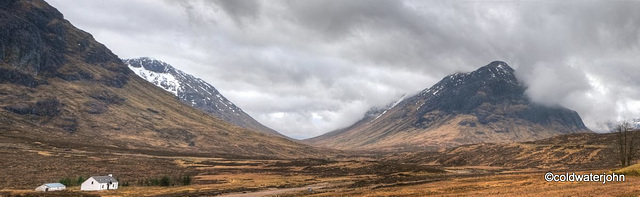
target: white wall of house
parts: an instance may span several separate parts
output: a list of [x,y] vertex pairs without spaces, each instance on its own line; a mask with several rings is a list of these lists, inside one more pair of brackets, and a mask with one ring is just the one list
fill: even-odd
[[37,191],[61,191],[66,189],[66,187],[49,187],[45,185],[42,185],[38,187],[34,190]]
[[92,177],[91,177],[85,181],[81,184],[81,190],[84,191],[94,191],[98,190],[117,189],[118,187],[118,182],[114,182],[110,185],[107,183],[100,183],[97,181]]
[[109,185],[106,183],[101,186],[102,189],[106,190],[107,188],[111,190],[117,189],[118,187],[118,182],[116,182],[112,183],[111,185]]
[[85,181],[81,184],[81,190],[86,191],[90,191],[101,190],[100,187],[100,185],[96,180],[91,177]]

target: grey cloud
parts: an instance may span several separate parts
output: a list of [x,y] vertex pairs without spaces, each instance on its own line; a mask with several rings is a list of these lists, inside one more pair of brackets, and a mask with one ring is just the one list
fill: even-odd
[[287,5],[292,14],[292,20],[301,25],[315,30],[321,33],[325,38],[335,39],[342,35],[354,36],[356,29],[364,26],[385,27],[392,27],[404,29],[414,32],[421,32],[421,27],[418,23],[419,18],[410,10],[400,2],[381,0],[370,1],[364,0],[343,1],[337,0],[313,0],[309,1],[289,1]]
[[557,105],[573,94],[586,91],[591,88],[585,74],[581,69],[567,65],[565,65],[561,62],[539,62],[533,66],[533,69],[529,75],[519,77],[527,81],[528,88],[527,92],[530,98],[535,102],[547,105]]
[[214,2],[220,5],[225,11],[229,15],[233,18],[236,23],[242,23],[242,20],[248,18],[248,19],[255,18],[259,13],[260,9],[260,5],[259,1],[251,0],[236,0],[232,1],[226,0],[218,0]]

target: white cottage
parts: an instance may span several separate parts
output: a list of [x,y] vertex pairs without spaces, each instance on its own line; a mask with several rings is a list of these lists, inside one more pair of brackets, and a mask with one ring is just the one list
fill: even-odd
[[114,178],[113,178],[112,174],[107,175],[109,176],[93,176],[88,179],[81,184],[81,190],[84,191],[109,190],[114,190],[118,188],[118,181]]
[[66,188],[66,186],[60,183],[46,183],[36,188],[35,191],[42,191],[46,192],[51,191],[58,191],[65,190]]

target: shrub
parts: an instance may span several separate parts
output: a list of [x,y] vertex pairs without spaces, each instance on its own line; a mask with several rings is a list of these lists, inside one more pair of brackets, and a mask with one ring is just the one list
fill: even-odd
[[83,176],[79,176],[76,181],[76,185],[81,185],[85,180]]
[[73,182],[72,181],[69,177],[65,177],[63,178],[62,178],[58,181],[62,184],[66,186],[72,186]]
[[[192,182],[192,177],[187,175],[183,176],[171,176],[165,175],[160,178],[149,178],[140,180],[140,179],[133,183],[138,185],[141,186],[162,186],[164,187],[180,185],[190,185]],[[129,186],[129,182],[123,182],[123,186]]]
[[186,175],[184,176],[183,176],[181,181],[182,183],[182,185],[190,185],[192,180],[190,176]]
[[160,180],[160,186],[170,186],[170,179],[169,177],[165,175],[166,176],[163,176]]

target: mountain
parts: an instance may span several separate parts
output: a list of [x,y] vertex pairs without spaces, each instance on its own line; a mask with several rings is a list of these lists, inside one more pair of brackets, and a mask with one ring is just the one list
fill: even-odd
[[201,79],[177,69],[167,63],[151,58],[144,57],[132,59],[123,59],[123,62],[136,74],[140,77],[171,93],[176,96],[184,103],[208,113],[233,124],[246,128],[283,137],[285,136],[261,124],[218,92],[214,87]]
[[361,120],[348,128],[337,130],[305,141],[312,145],[343,149],[368,150],[376,150],[380,151],[425,149],[430,150],[467,144],[491,142],[514,142],[541,139],[561,134],[584,132],[590,132],[585,126],[577,112],[561,107],[552,107],[540,105],[531,102],[525,94],[526,87],[516,78],[514,71],[506,62],[495,61],[470,73],[458,73],[447,76],[433,86],[409,98],[404,98],[397,103],[384,110],[379,109],[371,111]]
[[268,157],[301,157],[321,154],[316,149],[287,139],[236,126],[184,104],[173,95],[137,76],[119,58],[103,45],[99,43],[88,33],[78,29],[64,19],[62,14],[42,0],[12,0],[0,2],[0,79],[0,144],[37,143],[58,147],[81,147],[100,151],[119,150],[141,150],[199,154]]

